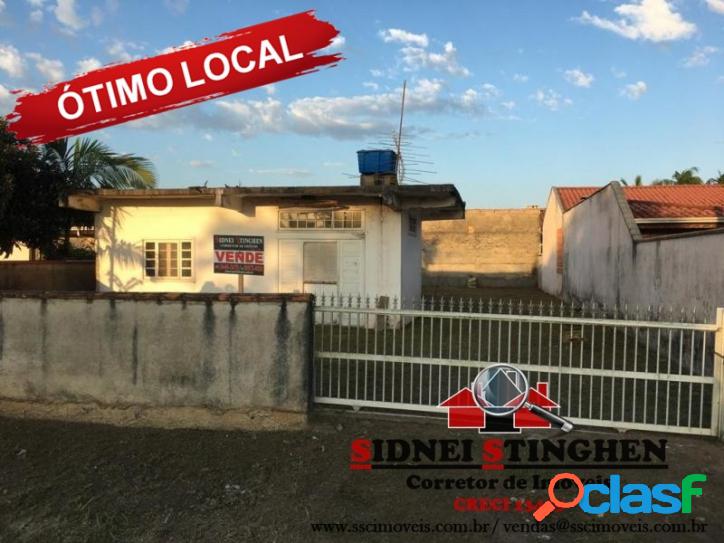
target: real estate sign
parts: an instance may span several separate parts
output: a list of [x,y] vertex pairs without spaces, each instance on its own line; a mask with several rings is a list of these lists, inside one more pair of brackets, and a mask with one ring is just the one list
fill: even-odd
[[214,273],[238,274],[243,275],[264,275],[264,236],[226,235],[214,235]]

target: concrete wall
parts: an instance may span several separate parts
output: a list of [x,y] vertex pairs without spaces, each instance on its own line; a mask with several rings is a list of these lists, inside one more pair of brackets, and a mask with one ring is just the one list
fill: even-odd
[[180,407],[243,411],[266,410],[305,414],[308,406],[313,339],[311,297],[307,295],[234,296],[224,295],[186,295],[185,300],[177,295],[95,294],[45,297],[2,293],[0,300],[0,399],[36,402],[88,403],[114,407],[135,406],[153,408]]
[[555,193],[552,189],[546,205],[542,229],[542,249],[538,266],[538,285],[541,290],[555,296],[560,296],[562,292],[562,273],[557,270],[557,233],[559,229],[563,228],[563,215],[561,206]]
[[0,261],[0,290],[38,290],[61,291],[93,291],[95,287],[95,263],[91,261],[29,261],[23,262],[19,261],[9,262]]
[[698,313],[713,321],[716,307],[724,306],[724,230],[674,235],[643,239],[625,202],[621,188],[612,184],[567,212],[564,216],[566,236],[564,251],[564,297],[615,304],[639,305],[643,307],[660,305],[677,308],[698,308]]
[[[265,237],[265,272],[263,276],[246,276],[244,282],[244,293],[313,292],[302,283],[302,246],[305,241],[359,242],[362,246],[360,278],[350,289],[338,287],[341,294],[402,296],[401,232],[402,226],[401,214],[381,205],[351,206],[350,209],[362,209],[364,213],[364,228],[360,230],[280,230],[278,224],[278,207],[271,205],[243,208],[231,201],[224,207],[186,201],[172,201],[166,204],[145,202],[142,206],[136,201],[117,201],[105,204],[96,217],[97,255],[97,287],[99,291],[134,292],[238,292],[238,277],[234,275],[214,274],[213,269],[213,234],[257,235]],[[194,276],[188,279],[151,278],[145,276],[143,265],[143,240],[191,240],[193,244]],[[280,277],[281,267],[298,270],[296,277]],[[286,256],[296,260],[281,262],[280,246],[286,242]]]
[[429,222],[423,223],[423,283],[432,286],[448,285],[453,286],[464,286],[469,276],[475,276],[479,286],[535,286],[537,281],[536,270],[540,247],[540,209],[477,209],[467,210],[465,219]]

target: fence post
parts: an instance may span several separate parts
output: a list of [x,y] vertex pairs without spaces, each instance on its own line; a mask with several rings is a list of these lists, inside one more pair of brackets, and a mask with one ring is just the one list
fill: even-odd
[[721,307],[716,309],[716,323],[717,329],[715,333],[714,350],[714,385],[713,396],[716,403],[712,415],[715,419],[715,427],[716,434],[720,440],[724,440],[724,308]]

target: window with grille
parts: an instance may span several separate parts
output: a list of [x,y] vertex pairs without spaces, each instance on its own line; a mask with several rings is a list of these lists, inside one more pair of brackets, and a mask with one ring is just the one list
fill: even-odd
[[418,228],[418,218],[414,216],[410,215],[408,215],[408,233],[414,236],[417,236]]
[[280,229],[312,229],[316,230],[327,229],[361,229],[363,225],[363,214],[362,210],[328,211],[279,211],[279,225]]
[[164,278],[192,278],[192,241],[145,241],[145,273],[146,277]]

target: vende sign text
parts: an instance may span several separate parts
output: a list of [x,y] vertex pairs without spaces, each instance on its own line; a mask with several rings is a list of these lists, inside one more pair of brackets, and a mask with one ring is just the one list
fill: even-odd
[[214,235],[214,273],[222,273],[246,275],[264,275],[264,238],[260,236],[226,235]]
[[41,92],[21,95],[8,119],[10,128],[20,138],[26,138],[35,143],[46,143],[60,138],[78,134],[261,86],[315,71],[322,66],[336,64],[341,58],[339,54],[313,55],[315,51],[325,48],[339,32],[329,23],[316,19],[313,12],[306,12],[226,33],[213,40],[208,40],[160,55],[124,64],[111,65],[79,76],[72,80],[57,84]]

